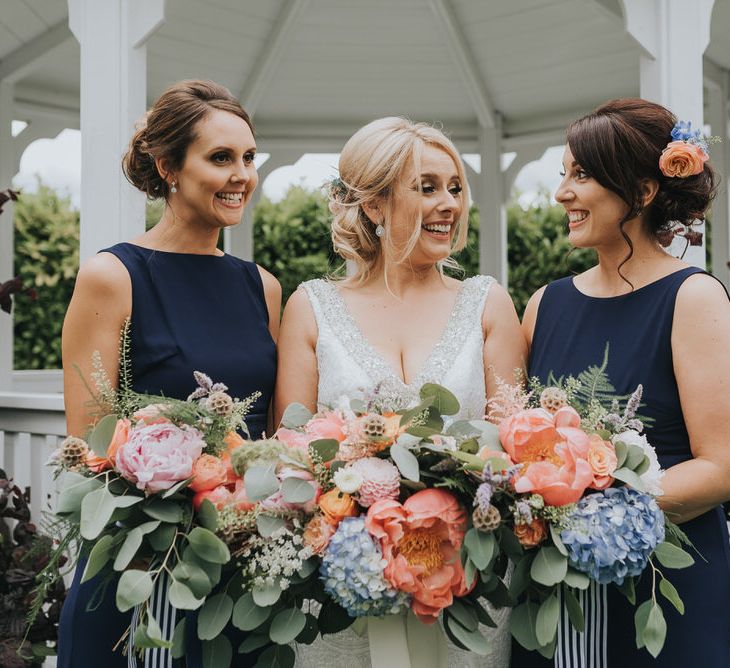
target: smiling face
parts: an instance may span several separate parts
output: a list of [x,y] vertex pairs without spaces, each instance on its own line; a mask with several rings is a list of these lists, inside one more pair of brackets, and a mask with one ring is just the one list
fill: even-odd
[[243,119],[230,112],[213,109],[195,127],[196,137],[188,147],[182,169],[168,175],[168,182],[176,181],[177,192],[169,194],[169,202],[176,215],[184,220],[209,227],[226,228],[240,223],[245,205],[249,202],[258,182],[258,176],[253,162],[256,150],[256,144],[250,127]]
[[428,144],[422,149],[420,175],[416,174],[413,167],[408,168],[394,188],[393,202],[389,224],[392,244],[398,251],[407,248],[414,233],[414,221],[421,221],[415,244],[407,259],[415,265],[433,264],[448,257],[451,253],[453,237],[464,206],[461,180],[454,160],[444,149]]
[[555,199],[565,207],[568,216],[569,240],[573,246],[581,248],[597,248],[620,243],[626,245],[620,230],[619,223],[629,210],[628,204],[615,193],[601,185],[577,163],[569,147],[566,145],[563,160],[562,180],[555,194]]

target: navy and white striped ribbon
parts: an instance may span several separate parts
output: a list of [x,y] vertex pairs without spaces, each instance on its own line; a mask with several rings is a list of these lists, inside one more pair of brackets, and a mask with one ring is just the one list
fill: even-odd
[[584,617],[584,632],[579,632],[571,625],[567,609],[563,603],[562,588],[558,590],[560,606],[560,617],[554,663],[554,668],[608,668],[607,653],[607,633],[608,621],[607,586],[591,581],[588,589],[576,592]]
[[[171,641],[176,622],[176,609],[171,604],[167,594],[169,583],[169,577],[164,571],[157,580],[149,604],[149,613],[153,616],[160,626],[163,639]],[[173,658],[169,649],[158,648],[145,650],[144,661],[138,661],[136,655],[131,649],[131,644],[140,621],[140,606],[135,606],[130,627],[130,650],[128,654],[128,661],[127,668],[172,668]]]

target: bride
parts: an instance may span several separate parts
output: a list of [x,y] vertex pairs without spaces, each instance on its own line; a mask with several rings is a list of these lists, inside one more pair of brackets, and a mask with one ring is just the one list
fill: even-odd
[[[452,142],[431,126],[394,117],[375,120],[357,131],[344,147],[339,162],[340,177],[330,186],[330,208],[333,214],[332,237],[334,248],[350,264],[351,274],[344,281],[314,280],[302,284],[286,305],[279,342],[279,366],[275,401],[278,412],[295,400],[314,410],[319,406],[334,406],[340,397],[372,396],[376,391],[381,404],[401,408],[418,402],[418,389],[428,381],[450,388],[462,405],[457,420],[483,417],[487,399],[496,389],[495,376],[512,380],[515,368],[523,368],[526,349],[515,309],[506,291],[489,276],[478,276],[461,281],[443,275],[444,266],[458,266],[449,256],[464,247],[467,236],[469,192],[462,161]],[[368,637],[350,630],[322,637],[311,645],[297,645],[297,666],[303,668],[371,666]],[[508,666],[510,643],[506,609],[491,611],[499,628],[482,630],[490,642],[490,656],[478,656],[449,645],[443,665],[499,668]],[[403,623],[386,617],[388,624]]]

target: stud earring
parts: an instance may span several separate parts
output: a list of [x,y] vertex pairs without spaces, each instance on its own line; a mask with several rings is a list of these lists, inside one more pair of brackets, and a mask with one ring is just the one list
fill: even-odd
[[172,193],[177,193],[176,182],[174,179],[171,184],[170,191]]
[[384,236],[386,231],[384,226],[380,222],[376,227],[375,232],[376,236],[380,238]]

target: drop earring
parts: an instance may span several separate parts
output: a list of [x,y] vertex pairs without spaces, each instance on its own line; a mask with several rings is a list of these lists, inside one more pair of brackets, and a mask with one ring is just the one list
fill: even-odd
[[375,233],[377,237],[382,238],[385,234],[386,231],[384,226],[380,223],[376,226],[375,231]]
[[170,192],[174,194],[175,193],[177,193],[176,180],[173,180],[171,183]]

